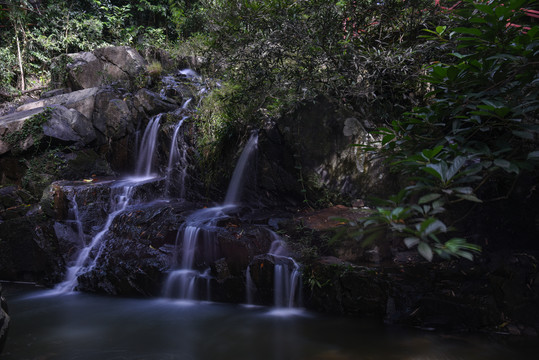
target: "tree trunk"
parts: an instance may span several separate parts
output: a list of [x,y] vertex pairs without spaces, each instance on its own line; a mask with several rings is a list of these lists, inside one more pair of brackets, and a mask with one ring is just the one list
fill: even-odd
[[21,76],[21,91],[25,91],[25,82],[24,71],[23,67],[22,56],[20,48],[20,43],[18,33],[18,28],[16,22],[15,23],[15,32],[17,48],[18,59]]

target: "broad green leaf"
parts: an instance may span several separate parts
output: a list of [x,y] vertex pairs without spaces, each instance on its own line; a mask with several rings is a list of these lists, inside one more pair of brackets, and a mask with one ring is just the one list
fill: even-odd
[[473,202],[482,203],[483,201],[475,196],[476,195],[470,194],[457,194],[456,196],[465,200],[471,201]]
[[455,254],[457,255],[471,261],[473,261],[473,254],[467,251],[461,251],[463,250],[459,251]]
[[473,6],[480,11],[487,14],[491,15],[495,15],[493,8],[491,5],[477,3],[473,3]]
[[424,204],[429,203],[441,197],[441,194],[433,193],[422,196],[418,201],[418,204]]
[[446,31],[447,27],[448,26],[437,26],[436,29],[436,33],[440,35],[441,35]]
[[441,221],[436,219],[435,221],[428,225],[424,232],[425,232],[426,235],[430,235],[435,234],[439,232],[446,232],[447,230],[447,228],[445,224]]
[[497,6],[495,9],[495,13],[496,15],[499,19],[500,21],[504,20],[501,18],[506,18],[511,12],[512,11],[505,6]]
[[424,242],[420,242],[418,246],[418,250],[419,254],[429,261],[429,262],[432,261],[433,257],[433,253],[431,248],[428,244]]
[[448,76],[449,80],[454,81],[457,77],[459,75],[460,71],[457,67],[453,66],[450,66],[447,70],[447,78]]
[[486,60],[494,60],[498,59],[506,61],[509,60],[514,61],[519,59],[519,57],[513,55],[507,54],[497,54],[487,58]]
[[467,159],[461,156],[457,156],[459,157],[456,157],[451,165],[448,170],[446,176],[446,182],[450,180],[455,177],[455,176],[465,163]]
[[435,157],[443,148],[442,144],[432,149],[423,149],[422,152],[423,156],[427,159],[429,160]]
[[528,140],[534,140],[534,134],[528,131],[525,131],[513,130],[512,133],[514,135],[521,138]]
[[444,161],[440,163],[434,164],[429,164],[425,167],[421,169],[439,178],[442,182],[446,182],[447,165]]
[[471,187],[457,187],[452,189],[454,190],[454,191],[461,194],[467,194],[465,195],[473,194],[473,188]]
[[466,34],[478,36],[482,35],[482,33],[479,29],[466,27],[458,27],[454,29],[452,30],[457,33]]
[[395,139],[395,135],[393,134],[389,134],[385,135],[382,139],[382,145],[385,145]]
[[509,169],[509,168],[511,165],[512,164],[508,161],[504,159],[495,159],[494,162],[495,165],[504,169]]
[[411,248],[414,246],[418,245],[420,240],[416,237],[408,237],[404,239],[404,242],[407,247],[407,248]]

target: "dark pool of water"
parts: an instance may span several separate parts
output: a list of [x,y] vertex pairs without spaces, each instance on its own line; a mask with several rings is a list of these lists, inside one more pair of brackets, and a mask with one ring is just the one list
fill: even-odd
[[270,308],[258,308],[210,303],[187,303],[165,300],[131,299],[95,296],[86,294],[46,296],[46,290],[4,284],[4,294],[8,299],[12,322],[6,347],[0,358],[4,360],[26,359],[39,360],[106,360],[135,359],[140,360],[197,359],[241,360],[245,359],[300,360],[412,359],[416,360],[477,359],[537,359],[539,346],[534,339],[521,339],[504,344],[480,335],[449,335],[383,325],[374,321],[350,318],[329,317],[300,311],[290,314],[274,314]]

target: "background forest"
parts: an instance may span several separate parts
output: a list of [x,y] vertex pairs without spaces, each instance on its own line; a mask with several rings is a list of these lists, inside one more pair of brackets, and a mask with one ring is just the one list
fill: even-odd
[[[194,0],[124,1],[98,0],[0,1],[0,99],[17,101],[18,96],[46,89],[50,85],[52,59],[62,54],[89,50],[110,45],[130,45],[148,57],[160,48],[178,58],[190,56],[200,60],[200,72],[208,78],[222,80],[199,109],[201,140],[209,150],[205,153],[207,166],[218,166],[218,152],[250,129],[295,110],[300,104],[327,99],[373,123],[380,142],[363,148],[383,157],[398,180],[399,191],[378,201],[372,200],[373,213],[359,223],[350,223],[345,234],[369,242],[394,236],[403,239],[407,247],[415,247],[430,261],[435,253],[445,258],[453,255],[471,259],[484,243],[481,238],[467,238],[470,226],[480,219],[487,224],[500,218],[504,208],[521,206],[516,225],[523,233],[519,245],[536,245],[532,239],[539,222],[537,207],[531,205],[537,197],[539,78],[539,35],[537,2],[531,0],[475,1],[391,0],[387,1],[319,0],[306,1],[282,0],[253,1]],[[313,206],[317,201],[304,186],[306,206]]]

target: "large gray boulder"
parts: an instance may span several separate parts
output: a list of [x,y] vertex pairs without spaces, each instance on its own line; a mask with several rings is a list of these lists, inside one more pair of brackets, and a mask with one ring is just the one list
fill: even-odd
[[[82,147],[90,143],[96,139],[95,131],[89,119],[78,111],[61,105],[51,105],[50,111],[43,107],[33,108],[8,115],[0,118],[0,155],[5,153],[15,148],[20,151],[27,150],[38,142],[44,137],[48,137],[64,143],[74,144]],[[36,117],[40,116],[47,117],[47,121],[42,124],[42,132],[35,129],[23,133],[21,138],[15,143],[8,141],[9,135],[22,130],[25,123]]]
[[77,91],[76,91],[47,98],[36,101],[21,106],[15,111],[20,112],[28,110],[56,105],[62,105],[68,108],[77,110],[88,119],[92,120],[92,114],[94,110],[95,97],[99,90],[100,89],[96,87],[86,89]]
[[[7,140],[6,137],[10,134],[21,130],[25,121],[31,118],[35,115],[43,112],[43,108],[36,108],[27,110],[16,113],[14,113],[0,117],[0,155],[1,155],[11,150],[12,146]],[[28,148],[32,144],[28,145],[23,143],[21,146],[23,148]]]
[[[138,74],[145,70],[146,61],[137,51],[130,47],[124,46],[117,47],[109,47],[97,49],[93,52],[83,52],[66,55],[70,58],[71,63],[67,65],[66,73],[64,79],[52,79],[59,86],[65,86],[73,90],[78,90],[116,83],[128,87],[132,85]],[[59,59],[55,61],[62,62]]]

